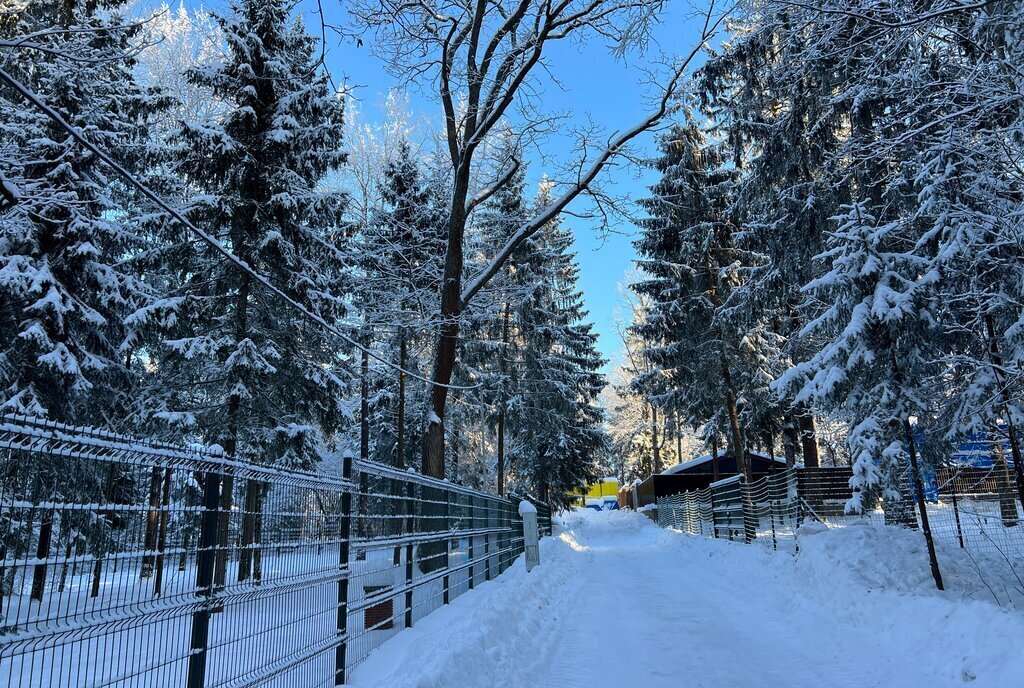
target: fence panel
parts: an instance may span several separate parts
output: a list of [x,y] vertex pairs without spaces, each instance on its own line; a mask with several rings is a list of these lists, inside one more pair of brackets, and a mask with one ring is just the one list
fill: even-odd
[[[914,503],[908,477],[903,477],[902,498],[885,505],[879,491],[863,495],[864,510],[860,513],[847,513],[845,508],[853,495],[849,483],[852,472],[848,466],[813,469],[791,469],[767,476],[751,484],[742,483],[738,475],[713,484],[710,489],[658,498],[659,524],[708,537],[739,539],[793,552],[797,547],[797,533],[802,521],[816,521],[831,528],[857,524],[890,525],[919,529],[920,507]],[[973,559],[983,557],[1015,579],[1024,568],[1024,511],[1012,490],[1013,484],[1005,477],[993,476],[994,468],[943,468],[938,471],[931,498],[925,504],[935,542],[968,551]]]
[[776,549],[792,549],[800,516],[800,508],[796,476],[791,470],[766,476],[750,484],[744,485],[744,490],[747,507],[747,525],[753,540]]
[[[523,536],[516,502],[374,463],[338,458],[339,477],[244,464],[207,448],[162,443],[21,417],[0,416],[0,683],[18,687],[87,686],[329,686],[344,683],[347,671],[378,645],[470,587],[507,569],[523,549]],[[551,532],[550,508],[537,505],[543,532]]]
[[711,484],[713,503],[712,511],[714,536],[719,538],[750,540],[751,534],[748,530],[746,520],[745,490],[740,476],[734,476]]

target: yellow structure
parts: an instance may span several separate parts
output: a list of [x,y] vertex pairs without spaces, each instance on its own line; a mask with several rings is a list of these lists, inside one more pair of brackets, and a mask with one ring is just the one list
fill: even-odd
[[602,481],[589,485],[585,492],[580,490],[570,493],[573,507],[588,507],[598,509],[613,509],[618,507],[618,481],[613,477],[606,477]]

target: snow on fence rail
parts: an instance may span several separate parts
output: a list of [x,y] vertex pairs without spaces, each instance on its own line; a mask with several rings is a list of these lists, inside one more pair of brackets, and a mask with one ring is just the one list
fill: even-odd
[[[886,509],[877,495],[873,507],[860,514],[846,514],[845,507],[851,496],[849,467],[785,470],[748,484],[736,476],[714,483],[709,488],[658,498],[657,503],[658,524],[698,535],[762,543],[777,549],[795,549],[797,530],[807,520],[829,527],[840,527],[854,524],[897,525],[913,528],[920,527],[914,503],[909,496]],[[992,474],[996,469],[943,468],[938,473],[931,500],[925,504],[935,541],[965,550],[973,556],[993,557],[1010,563],[1015,571],[1024,573],[1024,511],[1012,492]],[[907,495],[911,492],[906,483],[900,493]]]
[[[339,457],[340,477],[235,462],[215,449],[155,442],[23,417],[0,416],[0,681],[12,687],[93,686],[328,686],[344,684],[346,672],[382,642],[464,591],[505,571],[523,550],[522,522],[516,507],[521,497],[506,499],[376,463]],[[537,502],[542,532],[551,534],[551,509]]]

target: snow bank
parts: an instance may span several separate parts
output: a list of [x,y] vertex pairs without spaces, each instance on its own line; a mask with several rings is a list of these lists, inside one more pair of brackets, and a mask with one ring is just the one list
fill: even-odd
[[[937,594],[930,571],[926,546],[921,532],[878,525],[858,524],[810,535],[802,534],[799,541],[801,551],[797,558],[797,568],[809,578],[833,581],[870,590],[885,590],[926,595]],[[1019,580],[1006,559],[986,553],[971,553],[943,542],[937,542],[937,557],[946,592],[941,595],[949,599],[978,600],[1024,609],[1024,581]],[[1016,569],[1024,574],[1024,553],[1020,553]]]
[[[1004,562],[973,559],[964,550],[940,544],[937,554],[947,590],[937,591],[930,572],[926,547],[921,532],[876,525],[857,525],[804,534],[799,540],[800,552],[796,556],[732,542],[667,531],[662,543],[705,565],[707,571],[726,578],[742,570],[747,578],[744,588],[765,596],[749,602],[750,622],[758,626],[765,609],[776,618],[791,618],[799,625],[810,624],[815,630],[804,638],[823,649],[838,643],[836,654],[859,656],[866,669],[875,669],[881,683],[863,682],[859,685],[916,688],[920,686],[990,686],[994,688],[1024,687],[1024,655],[1010,639],[1024,635],[1024,615],[1013,601],[1022,599],[1019,582]],[[992,581],[979,583],[979,570]]]

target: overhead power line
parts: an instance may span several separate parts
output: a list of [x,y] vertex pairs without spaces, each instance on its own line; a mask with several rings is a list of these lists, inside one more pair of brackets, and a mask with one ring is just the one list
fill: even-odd
[[234,266],[280,297],[304,317],[314,322],[371,358],[395,370],[428,384],[456,390],[478,389],[481,385],[462,386],[438,383],[407,369],[384,358],[359,343],[328,322],[323,318],[289,296],[220,243],[217,239],[190,221],[109,155],[86,138],[77,128],[65,121],[61,115],[47,104],[36,94],[4,70],[0,68],[0,80],[5,82],[85,148],[89,150],[133,187],[154,203],[178,223],[205,242]]

